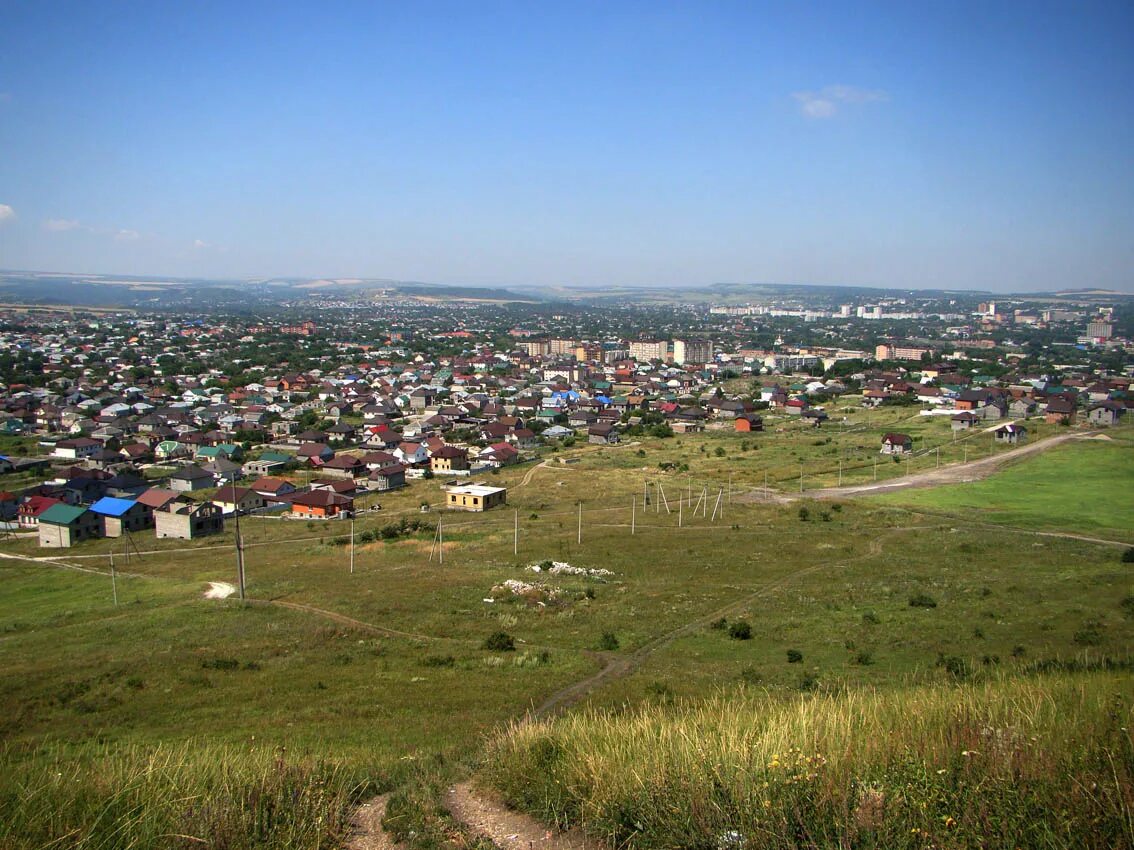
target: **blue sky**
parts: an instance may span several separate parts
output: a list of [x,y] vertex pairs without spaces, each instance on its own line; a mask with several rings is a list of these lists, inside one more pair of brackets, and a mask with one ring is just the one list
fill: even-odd
[[1134,291],[1134,3],[771,3],[214,3],[0,2],[0,267],[214,277],[288,276],[381,277],[455,283],[522,285],[699,285],[721,280],[1014,290],[1094,285]]

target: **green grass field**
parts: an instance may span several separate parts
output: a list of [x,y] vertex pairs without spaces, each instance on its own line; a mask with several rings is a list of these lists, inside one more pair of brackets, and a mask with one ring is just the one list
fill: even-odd
[[[929,686],[1025,674],[1105,658],[1128,659],[1134,636],[1132,587],[1119,547],[1035,535],[1040,528],[1079,529],[1075,516],[1058,507],[1075,492],[1120,494],[1128,479],[1123,444],[1078,443],[1050,454],[1078,470],[1074,486],[1032,505],[1033,517],[1011,531],[966,521],[963,509],[945,516],[889,503],[893,497],[813,503],[804,522],[796,505],[721,500],[717,521],[677,502],[681,494],[721,493],[731,472],[735,490],[762,484],[764,467],[804,459],[821,470],[833,446],[873,443],[877,436],[851,431],[827,439],[785,423],[785,430],[747,438],[724,431],[567,453],[578,463],[508,469],[487,479],[509,485],[509,508],[484,514],[444,514],[445,560],[430,559],[432,528],[358,545],[354,573],[348,572],[347,524],[255,519],[244,521],[251,605],[202,598],[207,582],[234,580],[233,533],[191,542],[137,539],[142,555],[124,559],[124,541],[98,540],[65,551],[39,551],[30,539],[5,542],[1,554],[60,562],[0,559],[0,820],[11,818],[34,787],[45,812],[53,800],[68,813],[22,840],[17,831],[0,832],[0,848],[130,846],[76,828],[97,803],[67,796],[44,781],[61,759],[72,759],[94,785],[143,770],[149,753],[183,753],[187,741],[229,752],[284,753],[285,768],[317,777],[320,760],[338,777],[323,830],[283,822],[269,846],[336,847],[350,802],[375,788],[407,787],[476,755],[485,739],[560,689],[597,671],[608,658],[635,658],[628,675],[611,681],[587,698],[593,708],[664,704],[758,686],[773,697]],[[356,522],[359,537],[405,517],[436,523],[439,512],[419,513],[419,502],[440,500],[439,479],[381,498],[383,509]],[[182,816],[160,798],[135,832],[140,848]],[[546,558],[614,572],[610,577],[548,576],[526,570]],[[508,578],[542,582],[557,595],[520,598],[492,591]],[[983,483],[1026,473],[1065,483],[1041,454]],[[245,791],[274,786],[271,771],[258,761],[233,778]],[[484,639],[500,629],[515,637],[515,652],[485,650]],[[111,602],[110,551],[117,552],[119,606]],[[660,473],[656,463],[682,458],[690,474]],[[741,619],[750,625],[749,639],[730,638],[728,627]],[[214,841],[230,820],[200,827]],[[897,494],[946,498],[951,488]],[[947,423],[923,424],[948,440]],[[583,504],[583,542],[578,541],[578,502]],[[518,553],[513,554],[513,522],[519,517]],[[216,784],[202,773],[203,796]],[[671,511],[658,502],[664,487]]]
[[876,496],[877,502],[919,509],[927,509],[1007,525],[1041,529],[1066,530],[1118,540],[1134,541],[1134,443],[1127,439],[1113,440],[1092,440],[1074,445],[1062,445],[1006,469],[992,477],[969,484],[892,493]]

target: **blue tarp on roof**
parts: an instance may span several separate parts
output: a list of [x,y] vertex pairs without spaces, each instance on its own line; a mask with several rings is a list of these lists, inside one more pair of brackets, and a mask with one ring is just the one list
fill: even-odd
[[123,515],[131,508],[135,505],[135,501],[127,499],[110,497],[103,497],[94,503],[90,509],[97,513],[108,516],[119,517]]
[[568,390],[566,391],[557,391],[553,392],[552,397],[558,399],[565,399],[571,401],[578,401],[580,398],[579,392],[572,390]]
[[595,400],[603,404],[607,404],[608,405],[612,403],[612,399],[609,397],[601,395],[596,395]]

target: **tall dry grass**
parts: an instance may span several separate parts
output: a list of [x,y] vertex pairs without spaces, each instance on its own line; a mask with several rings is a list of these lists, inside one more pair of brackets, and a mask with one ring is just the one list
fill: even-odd
[[75,752],[63,747],[46,747],[33,752],[0,752],[0,849],[15,850],[37,848],[80,848],[84,850],[147,850],[281,848],[316,850],[341,846],[354,802],[365,789],[357,774],[340,766],[304,759],[290,759],[280,750],[209,745],[192,741],[172,746],[108,748]]
[[553,822],[578,824],[615,846],[645,848],[877,847],[882,848],[1041,847],[1134,848],[1134,748],[1129,734],[1134,680],[1126,674],[1098,673],[984,682],[980,684],[785,698],[754,692],[618,713],[580,713],[559,719],[516,725],[490,743],[481,777],[501,791],[509,802]]

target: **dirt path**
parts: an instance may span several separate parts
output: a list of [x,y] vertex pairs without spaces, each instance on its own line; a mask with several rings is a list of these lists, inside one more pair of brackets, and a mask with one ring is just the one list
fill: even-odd
[[736,500],[753,502],[760,501],[792,502],[802,498],[815,499],[833,499],[960,483],[966,483],[986,478],[1011,462],[1071,440],[1093,439],[1095,435],[1091,432],[1062,434],[967,463],[953,464],[888,480],[884,482],[809,490],[802,493],[771,492],[767,500],[763,499],[762,491],[756,491],[740,496],[733,496]]
[[450,789],[442,801],[454,819],[466,826],[469,830],[490,840],[501,850],[597,850],[603,846],[594,840],[589,840],[577,829],[562,832],[551,830],[530,816],[514,811],[495,801],[475,793],[469,783],[461,783]]
[[389,636],[434,642],[443,639],[432,636],[398,630],[380,626],[362,621],[331,611],[304,604],[277,599],[246,599],[247,604],[277,606],[322,617],[346,626]]
[[394,841],[382,828],[381,822],[386,810],[388,795],[381,795],[359,806],[355,811],[351,819],[352,832],[346,840],[346,850],[399,850],[403,846]]

